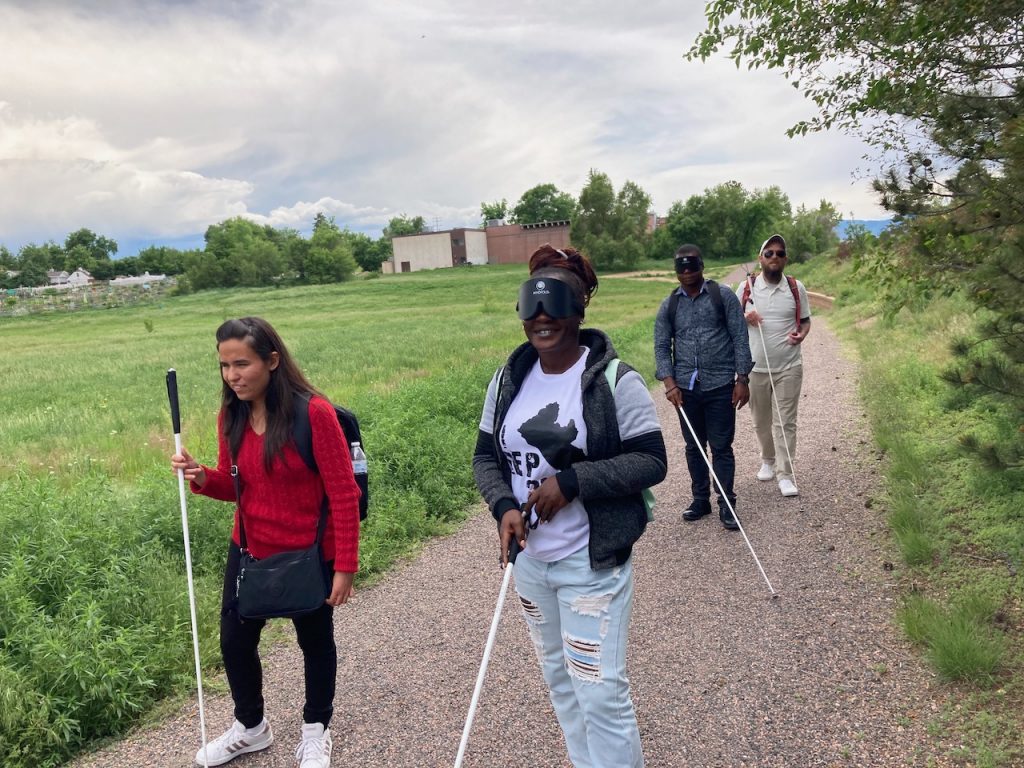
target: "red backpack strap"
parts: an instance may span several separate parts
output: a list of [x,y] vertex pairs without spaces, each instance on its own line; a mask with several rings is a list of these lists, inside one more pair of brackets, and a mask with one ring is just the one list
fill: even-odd
[[795,315],[796,327],[798,331],[802,320],[800,298],[798,285],[796,279],[788,275],[785,275],[794,299],[795,309]]
[[741,299],[741,308],[745,309],[746,306],[750,299],[753,281],[757,275],[752,274],[748,274],[744,281],[744,286]]

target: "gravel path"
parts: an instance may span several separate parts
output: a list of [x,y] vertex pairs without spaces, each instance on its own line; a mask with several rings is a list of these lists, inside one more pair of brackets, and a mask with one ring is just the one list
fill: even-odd
[[[855,394],[855,365],[844,357],[834,337],[819,319],[803,348],[806,368],[796,468],[801,497],[783,500],[774,484],[753,479],[759,463],[748,410],[741,411],[736,442],[738,513],[779,597],[772,599],[739,532],[724,532],[715,516],[685,524],[678,515],[690,496],[678,419],[656,388],[655,395],[670,452],[670,475],[657,490],[656,520],[635,549],[636,597],[630,649],[630,671],[648,768],[699,766],[944,766],[944,749],[930,741],[925,728],[942,699],[932,679],[892,623],[899,593],[888,570],[895,561],[880,513],[865,504],[877,487],[877,468]],[[369,589],[335,617],[340,659],[335,720],[334,766],[428,767],[452,765],[500,584],[494,524],[482,508],[454,535],[430,542],[418,556]],[[527,634],[510,590],[465,766],[569,766]],[[268,715],[279,741],[270,749],[230,763],[245,768],[292,767],[302,703],[301,657],[292,641],[277,644],[265,654]],[[197,707],[194,702],[167,721],[73,764],[77,766],[189,766],[199,741]],[[230,698],[219,694],[206,699],[208,731],[218,735],[231,721]]]

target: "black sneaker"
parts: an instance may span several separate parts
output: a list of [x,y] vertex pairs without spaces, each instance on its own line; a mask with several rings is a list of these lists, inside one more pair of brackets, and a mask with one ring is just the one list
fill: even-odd
[[711,505],[709,500],[698,500],[694,499],[688,506],[681,515],[685,521],[696,521],[711,513]]
[[719,517],[724,528],[728,530],[738,530],[739,526],[732,512],[726,507],[720,507]]

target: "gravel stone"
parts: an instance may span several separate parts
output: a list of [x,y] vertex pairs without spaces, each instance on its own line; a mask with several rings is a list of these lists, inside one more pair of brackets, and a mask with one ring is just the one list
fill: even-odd
[[[736,439],[738,515],[778,595],[773,599],[739,532],[724,531],[715,514],[688,524],[679,515],[691,497],[678,418],[657,387],[653,390],[669,448],[670,472],[657,489],[656,520],[635,548],[636,593],[628,664],[648,768],[700,766],[818,767],[857,766],[946,766],[949,747],[928,736],[927,725],[945,701],[943,691],[893,623],[900,594],[888,571],[898,561],[880,511],[867,505],[878,492],[878,463],[856,397],[856,370],[822,320],[817,319],[804,347],[805,374],[795,468],[800,497],[784,499],[773,482],[759,483],[754,476],[760,463],[748,407],[740,412]],[[335,614],[340,666],[333,727],[335,766],[417,768],[453,765],[501,580],[494,523],[482,507],[455,534],[428,542],[419,553]],[[468,768],[503,765],[570,766],[524,623],[510,589],[464,765]],[[276,743],[264,752],[239,757],[230,765],[247,768],[293,767],[302,707],[302,657],[292,638],[264,649],[267,714],[275,730]],[[73,763],[76,767],[188,767],[200,741],[196,700],[171,718]],[[231,702],[227,695],[206,696],[208,735],[216,736],[231,723]]]

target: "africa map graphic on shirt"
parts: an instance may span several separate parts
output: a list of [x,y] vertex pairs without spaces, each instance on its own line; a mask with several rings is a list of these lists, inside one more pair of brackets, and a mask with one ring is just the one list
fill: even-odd
[[539,450],[549,465],[558,470],[568,469],[572,464],[585,458],[585,453],[571,442],[578,436],[578,430],[572,418],[564,427],[557,423],[559,408],[558,403],[549,403],[534,416],[523,422],[518,431],[525,441]]

